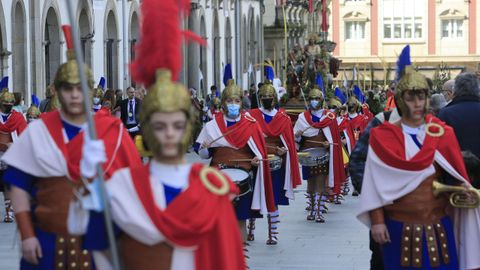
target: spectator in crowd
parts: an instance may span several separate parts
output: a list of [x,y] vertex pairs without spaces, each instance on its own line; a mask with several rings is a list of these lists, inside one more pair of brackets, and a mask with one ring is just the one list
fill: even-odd
[[249,96],[249,91],[247,90],[245,90],[243,94],[242,101],[243,109],[246,110],[250,110],[251,108],[251,102]]
[[210,94],[208,94],[205,100],[205,102],[206,108],[203,110],[207,110],[211,108],[213,104],[212,103],[213,100],[216,96],[217,91],[217,87],[214,85],[213,84],[210,88]]
[[445,122],[453,128],[459,143],[462,151],[469,150],[478,157],[480,157],[480,116],[480,92],[478,79],[475,74],[466,72],[459,75],[455,78],[455,81],[452,101],[444,108],[439,112],[439,118]]
[[121,110],[121,103],[123,99],[123,92],[121,89],[117,89],[115,92],[115,105],[112,114],[113,114],[117,117],[120,118],[121,114],[120,112]]
[[451,79],[453,80],[449,80],[444,83],[442,89],[442,93],[444,96],[447,103],[447,104],[451,102],[453,97],[454,88],[455,80]]
[[28,108],[24,105],[24,101],[23,96],[21,92],[14,92],[13,94],[15,98],[14,107],[13,105],[12,109],[20,113],[25,113]]
[[146,94],[145,89],[142,87],[140,87],[135,90],[135,98],[141,101],[143,101],[144,98]]
[[[258,108],[258,102],[257,89],[255,86],[255,84],[251,84],[249,90],[250,103],[250,107],[251,109],[255,109]],[[258,85],[258,89],[260,89],[263,84],[264,83],[259,83]]]
[[123,100],[121,104],[121,119],[124,125],[127,129],[129,133],[132,138],[139,134],[140,130],[139,121],[139,114],[141,102],[138,98],[135,98],[135,89],[132,87],[127,87],[127,97],[129,98]]
[[435,115],[433,116],[438,116],[438,114],[442,108],[444,108],[447,104],[447,103],[443,94],[433,94],[430,99],[430,107],[429,109],[431,114]]
[[475,189],[480,189],[480,159],[476,156],[470,151],[462,151],[462,155],[464,160],[468,175],[472,183],[473,187],[477,188]]
[[42,113],[47,111],[48,105],[51,101],[53,96],[52,87],[50,86],[48,86],[46,90],[46,98],[40,102],[39,109]]

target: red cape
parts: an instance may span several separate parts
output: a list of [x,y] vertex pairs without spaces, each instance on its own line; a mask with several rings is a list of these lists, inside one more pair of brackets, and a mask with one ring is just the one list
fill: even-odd
[[349,138],[350,144],[350,149],[353,150],[355,146],[356,140],[355,142],[355,137],[351,126],[349,122],[348,116],[346,117],[342,117],[342,121],[339,126],[339,131],[341,132],[346,131],[347,134]]
[[352,130],[358,129],[360,131],[360,135],[364,131],[367,125],[367,120],[365,116],[361,114],[358,114],[355,118],[351,119],[349,119],[349,122],[351,126]]
[[[265,139],[261,128],[253,117],[243,114],[242,115],[240,121],[234,125],[229,127],[226,126],[223,114],[218,114],[215,119],[216,122],[222,134],[226,134],[227,132],[231,132],[224,137],[230,144],[237,148],[242,148],[246,146],[251,137],[261,153],[263,159],[267,160],[268,158]],[[272,185],[271,174],[269,164],[268,162],[261,162],[263,169],[264,175],[263,175],[267,208],[269,212],[275,211],[275,206]]]
[[10,115],[5,123],[0,123],[0,131],[6,133],[11,133],[16,131],[19,136],[27,126],[27,123],[25,119],[22,114],[14,110],[13,109]]
[[263,116],[263,112],[258,109],[253,109],[249,111],[249,112],[258,122],[263,132],[269,137],[276,137],[282,135],[286,142],[287,146],[289,150],[290,158],[290,168],[292,183],[292,188],[296,188],[296,186],[301,185],[301,181],[300,172],[298,164],[298,156],[296,150],[296,146],[293,131],[292,123],[290,118],[282,109],[278,111],[271,121],[271,122],[267,124]]
[[369,110],[368,105],[364,104],[362,106],[362,111],[365,116],[367,124],[368,126],[368,123],[372,120],[374,116],[372,112]]
[[328,127],[331,133],[333,142],[333,157],[329,157],[333,160],[334,186],[333,190],[336,195],[340,193],[341,184],[346,180],[343,158],[342,147],[342,143],[339,129],[336,118],[334,114],[330,112],[326,112],[327,116],[322,121],[318,122],[313,122],[311,112],[307,110],[304,113],[305,118],[309,125],[313,127],[318,129],[322,129]]
[[[103,164],[104,173],[106,179],[110,178],[116,170],[129,166],[137,165],[141,165],[141,159],[132,140],[124,128],[119,128],[123,125],[120,120],[103,114],[98,114],[94,116],[94,120],[97,134],[97,138],[104,141],[107,158],[107,162]],[[63,126],[59,111],[57,110],[51,112],[45,113],[41,115],[41,119],[45,124],[51,136],[60,150],[63,154],[65,158],[70,176],[75,181],[80,180],[80,161],[82,157],[82,153],[84,133],[80,133],[67,143],[64,143]],[[122,138],[119,143],[118,139],[121,134]],[[117,148],[117,143],[121,145]],[[114,158],[112,163],[112,158]]]
[[[242,270],[246,268],[241,237],[237,222],[230,199],[231,195],[238,193],[237,186],[228,180],[229,192],[223,195],[216,195],[212,193],[205,187],[200,178],[200,171],[205,168],[203,164],[194,164],[190,172],[188,188],[179,195],[162,211],[157,207],[149,181],[150,174],[148,166],[140,166],[131,170],[132,181],[143,206],[156,228],[173,244],[185,247],[196,246],[195,259],[197,270],[215,269],[236,270]],[[218,188],[222,185],[216,176],[211,173],[206,175],[210,182]]]
[[420,150],[414,157],[409,160],[405,160],[405,144],[402,129],[395,125],[385,122],[381,125],[371,130],[370,141],[370,145],[379,158],[388,165],[399,169],[408,170],[424,170],[434,162],[435,151],[439,151],[458,173],[466,179],[469,179],[466,170],[460,148],[456,137],[454,133],[453,129],[437,118],[427,114],[425,121],[427,123],[433,123],[439,125],[441,128],[435,127],[431,127],[430,132],[437,133],[442,127],[445,133],[440,137],[431,136],[427,134]]

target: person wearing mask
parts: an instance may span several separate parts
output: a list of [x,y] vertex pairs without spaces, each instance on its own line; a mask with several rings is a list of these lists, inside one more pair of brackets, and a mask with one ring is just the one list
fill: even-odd
[[[0,96],[0,116],[1,114],[0,123],[0,157],[2,157],[12,144],[12,143],[17,141],[20,134],[24,131],[27,126],[27,123],[22,113],[21,113],[12,109],[15,102],[15,98],[13,94],[5,90]],[[8,183],[5,179],[5,171],[8,167],[6,162],[0,160],[0,191],[3,191],[4,195],[5,209],[5,216],[3,222],[10,223],[14,221],[14,213],[8,190]]]
[[[265,162],[268,158],[264,135],[257,121],[248,114],[242,112],[242,92],[239,86],[235,85],[234,80],[229,80],[227,87],[223,91],[221,100],[223,113],[205,125],[197,139],[194,148],[201,158],[206,159],[211,158],[211,166],[217,167],[227,174],[231,171],[233,180],[239,185],[241,195],[236,198],[234,205],[239,225],[244,241],[247,241],[246,220],[253,218],[257,218],[275,211],[275,206],[269,162]],[[246,175],[245,179],[234,179],[241,175]],[[250,179],[250,175],[254,175],[254,179]]]
[[[289,200],[294,200],[294,188],[301,184],[301,179],[299,167],[294,134],[291,120],[284,110],[275,108],[278,102],[276,90],[271,84],[267,83],[259,90],[259,97],[261,105],[260,109],[253,109],[249,112],[257,121],[266,137],[267,154],[276,156],[271,167],[272,186],[275,198],[276,210],[267,214],[268,228],[268,234],[267,245],[276,245],[278,241],[278,232],[279,214],[278,205],[289,205]],[[254,220],[250,220],[249,228],[255,227]],[[253,239],[253,230],[250,230],[249,238]],[[273,165],[276,159],[279,161],[279,166]]]
[[101,88],[97,88],[93,90],[92,107],[93,112],[98,112],[102,107],[103,91]]
[[139,113],[141,105],[141,101],[137,98],[135,98],[135,89],[132,87],[127,87],[127,99],[124,99],[121,104],[121,119],[132,139],[136,136],[140,134]]
[[40,110],[34,105],[32,104],[27,111],[26,114],[27,123],[29,124],[35,120],[39,119],[41,114]]
[[[311,155],[315,154],[319,160],[325,160],[325,162],[311,166],[302,166],[303,178],[307,180],[307,201],[309,212],[306,218],[319,223],[323,223],[326,221],[323,215],[327,210],[326,204],[332,187],[334,196],[340,194],[341,185],[346,179],[344,167],[341,136],[335,114],[327,110],[323,109],[324,97],[322,92],[318,87],[310,90],[308,95],[309,109],[303,112],[299,115],[294,127],[294,132],[296,140],[300,147],[300,151],[312,151]],[[329,156],[327,161],[327,155]]]

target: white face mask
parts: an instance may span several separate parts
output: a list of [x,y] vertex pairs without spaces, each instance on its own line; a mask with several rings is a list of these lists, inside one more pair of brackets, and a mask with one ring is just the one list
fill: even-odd
[[100,98],[96,97],[93,98],[93,103],[94,105],[98,105],[100,102]]

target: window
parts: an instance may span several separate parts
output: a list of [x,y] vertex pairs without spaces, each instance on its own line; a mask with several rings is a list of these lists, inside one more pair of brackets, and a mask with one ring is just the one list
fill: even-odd
[[441,21],[442,37],[443,38],[462,38],[463,36],[463,20],[461,19],[446,19]]
[[402,0],[385,0],[383,8],[383,31],[385,39],[419,39],[423,38],[423,19],[422,17],[426,10],[426,1]]
[[351,22],[346,22],[345,25],[345,39],[348,40],[360,40],[365,38],[365,22],[353,21]]

